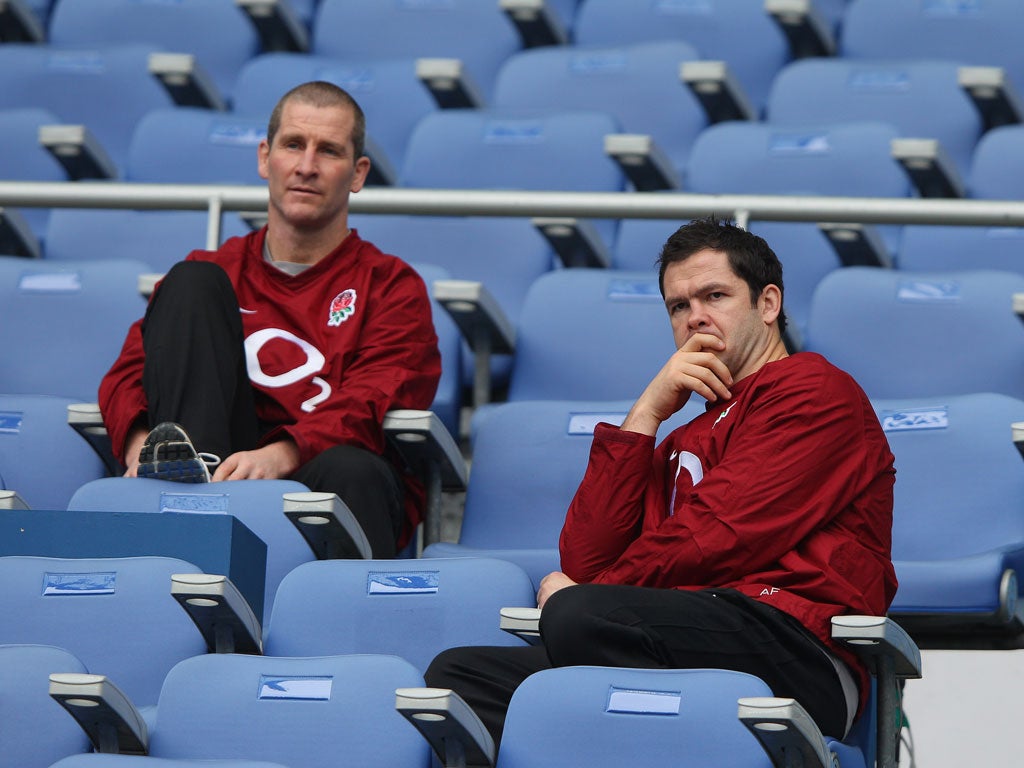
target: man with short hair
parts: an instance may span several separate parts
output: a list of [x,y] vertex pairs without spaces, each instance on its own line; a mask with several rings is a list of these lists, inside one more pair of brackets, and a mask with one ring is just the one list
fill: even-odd
[[[760,676],[777,696],[796,698],[827,734],[842,738],[869,694],[869,675],[860,660],[831,640],[830,617],[841,614],[885,614],[897,587],[890,554],[894,476],[893,457],[868,398],[850,376],[814,353],[789,354],[784,344],[782,264],[763,239],[734,226],[708,218],[683,225],[662,247],[659,278],[677,349],[638,398],[620,426],[597,425],[587,470],[569,509],[560,538],[561,570],[544,577],[539,589],[541,646],[525,648],[456,648],[438,655],[426,673],[428,685],[456,690],[475,710],[498,742],[512,692],[530,674],[549,667],[584,665],[648,668],[725,668]],[[656,445],[657,429],[695,394],[707,400],[706,411]]]
[[363,153],[366,118],[346,91],[324,81],[301,84],[284,95],[274,110],[257,156],[259,173],[269,184],[268,225],[244,237],[227,240],[217,251],[194,251],[172,268],[156,288],[144,318],[131,327],[120,356],[100,385],[100,405],[116,454],[129,475],[195,482],[290,477],[317,491],[337,493],[361,523],[376,557],[392,557],[408,540],[422,513],[423,490],[388,451],[381,425],[386,411],[396,408],[429,409],[441,371],[428,294],[422,280],[407,263],[383,253],[348,227],[349,196],[363,188],[371,163]]

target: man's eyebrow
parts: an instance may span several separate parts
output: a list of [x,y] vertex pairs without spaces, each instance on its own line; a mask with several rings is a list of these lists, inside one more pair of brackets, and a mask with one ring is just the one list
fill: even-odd
[[[714,292],[722,291],[728,289],[729,284],[718,281],[714,281],[697,287],[690,295],[695,295],[699,296]],[[690,296],[684,296],[677,294],[666,295],[665,302],[668,305],[679,301],[688,300]]]

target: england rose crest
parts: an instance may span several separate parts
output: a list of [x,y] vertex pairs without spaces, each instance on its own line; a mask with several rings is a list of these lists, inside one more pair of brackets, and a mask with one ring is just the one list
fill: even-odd
[[331,302],[329,310],[329,317],[327,323],[329,327],[337,326],[344,322],[354,314],[357,295],[355,289],[347,289],[336,296]]

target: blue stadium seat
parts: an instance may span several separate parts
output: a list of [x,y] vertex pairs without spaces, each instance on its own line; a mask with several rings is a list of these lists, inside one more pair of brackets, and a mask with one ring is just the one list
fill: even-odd
[[[912,192],[909,178],[890,153],[890,141],[897,136],[897,129],[890,124],[879,122],[859,122],[823,124],[730,122],[711,126],[699,136],[691,152],[688,185],[690,191],[706,194],[834,195],[860,197],[910,197]],[[899,226],[885,225],[877,229],[890,254],[898,248]]]
[[199,571],[194,564],[176,558],[143,556],[128,558],[58,558],[23,556],[0,556],[0,611],[18,619],[5,621],[0,628],[0,643],[41,643],[65,648],[78,657],[90,673],[106,675],[151,716],[166,673],[180,660],[206,652],[206,644],[192,621],[170,594],[171,574]]
[[66,756],[89,751],[90,745],[84,733],[60,708],[48,693],[50,673],[85,673],[87,669],[74,654],[62,648],[44,644],[0,644],[0,711],[3,715],[3,726],[0,732],[0,746],[6,763],[21,768],[47,768],[57,760]]
[[759,112],[763,108],[773,77],[790,58],[788,42],[780,28],[763,7],[763,2],[753,3],[748,0],[703,0],[699,2],[665,2],[637,3],[633,0],[586,0],[578,9],[575,25],[575,44],[580,45],[617,45],[667,39],[682,40],[694,46],[702,59],[725,61],[745,92],[755,110]]
[[680,174],[684,173],[690,148],[700,131],[708,125],[708,119],[699,101],[679,79],[680,64],[700,58],[694,45],[678,41],[659,41],[614,47],[576,46],[547,46],[516,53],[507,60],[499,72],[494,97],[494,106],[500,108],[588,109],[608,111],[615,116],[623,132],[652,136]]
[[969,196],[973,198],[998,200],[1007,199],[1024,199],[1024,137],[1024,126],[1003,126],[989,131],[980,139],[974,151],[967,183]]
[[[385,251],[424,265],[428,264],[444,271],[447,278],[480,282],[489,290],[510,320],[514,323],[519,316],[526,293],[536,278],[552,269],[554,258],[551,248],[534,226],[522,219],[485,217],[445,217],[354,214],[349,222],[363,236]],[[507,385],[511,361],[509,355],[496,355],[491,361],[492,381],[497,389]],[[458,375],[464,387],[473,380],[473,356],[467,344],[460,355],[462,367]],[[435,315],[435,323],[450,324],[450,318],[438,321]],[[427,280],[428,289],[434,280]]]
[[757,741],[736,718],[738,699],[772,695],[763,681],[750,675],[720,670],[642,670],[589,667],[563,667],[536,673],[521,684],[512,697],[497,761],[498,768],[521,766],[554,767],[576,759],[587,765],[614,765],[627,763],[636,758],[638,745],[645,762],[656,765],[698,766],[709,765],[764,768],[772,765]]
[[52,44],[67,47],[101,47],[143,43],[169,53],[191,54],[214,82],[221,95],[229,99],[239,70],[244,63],[260,51],[260,40],[255,26],[233,0],[176,0],[172,2],[138,2],[131,0],[60,0],[55,4],[49,25],[49,37]]
[[517,330],[516,348],[508,394],[508,400],[573,399],[583,400],[610,400],[636,398],[675,350],[668,317],[653,270],[638,272],[618,270],[574,269],[554,271],[537,278],[527,295]]
[[522,645],[521,640],[499,629],[498,615],[502,607],[535,604],[535,589],[527,573],[511,562],[492,558],[473,557],[452,559],[406,560],[337,560],[313,562],[298,566],[280,582],[266,634],[264,653],[269,656],[312,656],[361,653],[390,654],[402,657],[424,672],[435,655],[448,648],[467,645]]
[[309,492],[307,486],[292,480],[244,480],[205,485],[187,485],[171,481],[142,478],[110,477],[89,482],[80,487],[71,498],[67,508],[72,511],[97,511],[158,513],[165,512],[220,514],[234,515],[268,545],[263,616],[256,615],[258,620],[269,616],[277,586],[288,572],[300,564],[316,559],[315,554],[299,531],[284,513],[284,494]]
[[480,90],[485,102],[489,99],[497,72],[502,62],[522,45],[513,25],[493,0],[454,0],[392,3],[368,2],[361,0],[320,0],[314,23],[312,53],[355,61],[402,57],[452,58],[461,60]]
[[145,303],[138,292],[138,277],[149,269],[143,262],[128,260],[73,262],[0,257],[0,349],[4,358],[0,370],[0,392],[62,395],[87,401],[95,400],[100,381],[119,354],[128,327],[145,312]]
[[1024,54],[1019,43],[1024,31],[1024,18],[1017,0],[952,1],[946,0],[850,0],[843,18],[840,40],[841,56],[848,58],[918,58],[949,59],[970,65],[1005,67],[1013,85],[1024,88]]
[[[163,274],[194,249],[206,249],[208,214],[204,211],[192,211],[58,208],[52,210],[46,228],[44,254],[46,259],[69,263],[107,259],[131,259],[143,262],[147,272]],[[250,226],[236,213],[224,212],[222,216],[221,243],[232,236],[243,236],[251,231]]]
[[[22,108],[0,108],[0,166],[5,180],[36,181],[67,181],[67,174],[58,162],[39,142],[39,126],[62,122],[51,111],[36,107]],[[41,208],[21,208],[17,211],[22,215],[37,239],[43,240],[50,210]]]
[[805,349],[819,352],[855,377],[870,398],[937,397],[988,391],[1024,399],[1024,325],[1014,313],[1013,295],[1024,291],[1024,274],[983,270],[948,272],[913,272],[862,267],[850,267],[834,271],[821,280],[813,300]]
[[967,175],[973,150],[984,129],[980,113],[958,82],[958,65],[954,61],[812,58],[791,63],[781,70],[774,80],[767,104],[766,119],[779,123],[825,123],[867,120],[887,122],[896,126],[901,137],[937,139],[963,176]]
[[952,396],[873,400],[895,460],[896,475],[893,533],[893,558],[900,585],[889,614],[902,624],[922,648],[1019,648],[1024,638],[1024,617],[1017,581],[1024,565],[1024,520],[1020,513],[1024,492],[1024,465],[1014,442],[1013,425],[1024,421],[1024,401],[1004,395],[982,392]]
[[140,119],[133,133],[126,164],[126,180],[143,182],[176,183],[266,184],[257,171],[257,148],[266,135],[268,113],[260,118],[244,117],[197,108],[178,107],[150,111]]
[[[169,671],[160,693],[156,725],[148,731],[147,755],[158,759],[205,761],[244,760],[270,761],[306,768],[334,768],[341,761],[362,766],[429,768],[429,749],[415,731],[407,726],[394,708],[396,688],[424,685],[422,676],[410,663],[393,656],[358,655],[288,658],[227,654],[210,654],[184,660]],[[78,759],[75,766],[105,766],[106,755],[96,755],[92,760]]]
[[898,268],[909,271],[951,271],[986,269],[1024,273],[1024,228],[1016,227],[957,226],[951,225],[907,225],[903,229],[897,261]]
[[0,393],[0,488],[16,491],[29,508],[39,510],[64,510],[75,490],[88,481],[104,477],[107,473],[103,463],[92,449],[68,424],[67,406],[77,401],[71,398],[31,394],[17,395]]
[[267,762],[262,760],[237,760],[231,759],[219,760],[212,764],[186,759],[158,758],[145,755],[118,755],[89,753],[65,758],[53,764],[50,768],[289,768],[283,764]]
[[[366,116],[368,137],[383,156],[383,160],[395,174],[401,168],[410,135],[420,118],[439,109],[429,91],[416,76],[414,59],[410,57],[384,59],[338,58],[305,54],[269,53],[255,57],[242,68],[236,85],[233,112],[238,115],[258,117],[266,121],[280,97],[293,87],[311,80],[325,80],[344,88],[359,104]],[[381,164],[381,158],[370,155],[375,164]]]
[[144,45],[105,46],[101,48],[70,48],[36,44],[2,44],[0,48],[0,109],[19,107],[34,107],[46,109],[56,115],[61,123],[85,125],[118,168],[123,171],[133,130],[143,115],[152,109],[173,106],[171,98],[160,83],[148,71],[148,58],[154,48]]

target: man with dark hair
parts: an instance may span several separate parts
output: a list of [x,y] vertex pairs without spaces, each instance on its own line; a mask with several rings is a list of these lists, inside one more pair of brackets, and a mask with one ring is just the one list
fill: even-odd
[[318,81],[302,84],[284,95],[271,115],[267,137],[258,147],[258,172],[269,183],[268,225],[242,238],[231,238],[217,252],[195,251],[169,271],[154,293],[144,318],[131,327],[120,356],[100,385],[100,406],[116,453],[129,475],[196,482],[260,478],[291,478],[344,500],[364,529],[376,557],[391,557],[407,541],[422,512],[423,490],[388,454],[382,428],[384,413],[394,408],[429,408],[440,376],[440,359],[424,282],[407,263],[382,253],[348,227],[349,196],[362,188],[371,164],[363,152],[366,119],[351,95],[331,83]]
[[[660,257],[660,282],[677,349],[636,401],[620,426],[597,425],[586,473],[568,511],[560,539],[561,571],[546,575],[539,588],[541,646],[525,648],[456,648],[438,655],[426,674],[428,685],[454,689],[476,710],[498,742],[511,693],[528,674],[553,666],[591,665],[648,668],[724,668],[757,675],[778,695],[798,699],[826,734],[844,737],[869,691],[868,672],[856,658],[830,639],[830,617],[841,614],[885,614],[897,586],[890,555],[894,474],[893,458],[870,402],[852,378],[815,353],[788,354],[781,336],[783,301],[782,268],[765,241],[733,225],[707,218],[683,226],[666,242]],[[657,429],[695,394],[707,400],[706,411],[655,445]]]

